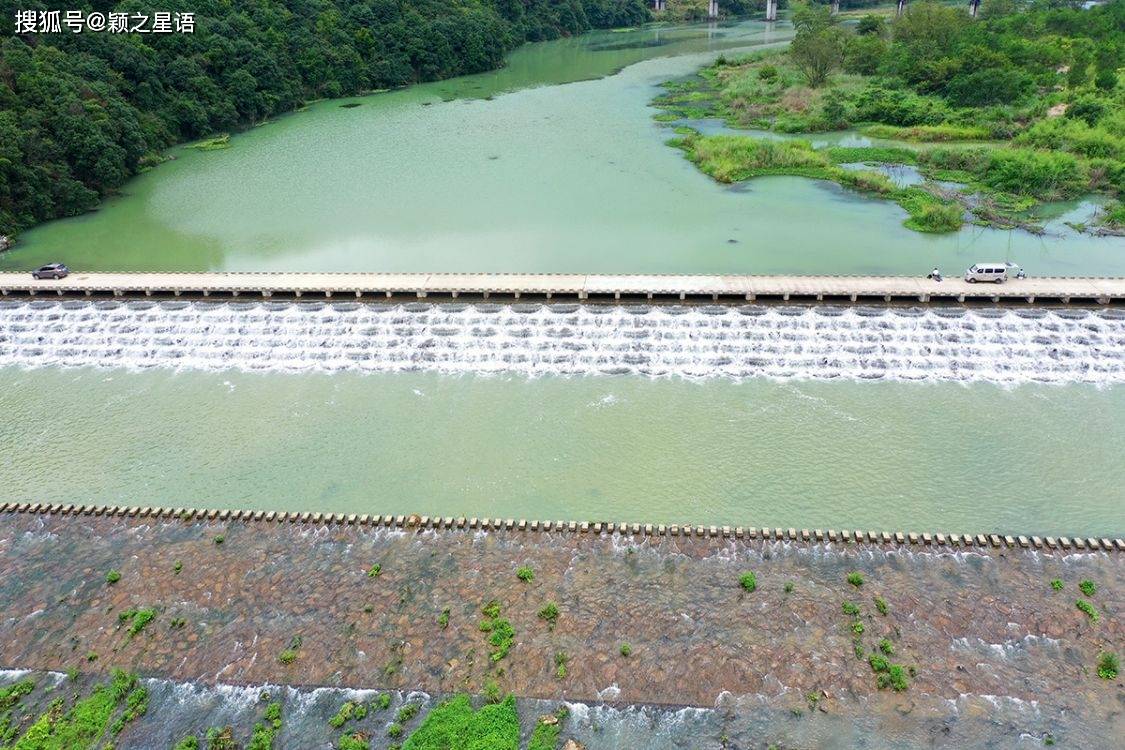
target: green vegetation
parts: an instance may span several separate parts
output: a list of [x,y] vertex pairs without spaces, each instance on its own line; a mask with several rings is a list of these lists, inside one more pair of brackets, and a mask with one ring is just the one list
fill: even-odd
[[1118,677],[1120,667],[1119,660],[1116,654],[1112,652],[1102,652],[1099,656],[1097,667],[1097,674],[1103,679],[1112,680]]
[[172,750],[199,750],[199,744],[198,739],[194,736],[188,736],[176,743]]
[[795,588],[795,584],[792,582],[785,582],[783,589],[786,594],[793,592]]
[[173,568],[174,574],[178,575],[182,570],[183,566],[181,561],[177,560],[174,564]]
[[438,624],[441,629],[446,629],[449,623],[451,607],[444,607],[437,620]]
[[417,715],[421,709],[421,704],[412,702],[404,705],[400,708],[396,714],[396,720],[398,723],[405,724],[412,720]]
[[[0,721],[0,729],[3,729],[4,750],[90,750],[108,746],[107,731],[112,735],[118,733],[130,722],[147,710],[148,695],[146,688],[137,686],[137,676],[114,669],[109,682],[97,685],[87,697],[76,698],[68,710],[65,699],[60,698],[53,701],[47,711],[35,719],[14,744],[8,744],[14,737],[14,729],[9,726],[4,729],[5,721]],[[0,708],[6,706],[10,709],[24,695],[31,691],[26,680],[0,691]]]
[[139,634],[156,616],[156,610],[152,608],[130,608],[118,614],[118,621],[119,625],[129,624],[126,632],[129,639]]
[[190,147],[202,151],[210,151],[227,149],[230,145],[230,135],[225,133],[214,137],[202,140],[191,145]]
[[328,720],[328,724],[334,728],[340,728],[347,722],[351,720],[359,720],[365,717],[367,713],[366,707],[362,702],[346,701],[340,708],[335,715]]
[[263,720],[255,723],[250,740],[247,746],[247,750],[273,750],[276,737],[282,728],[281,707],[280,702],[271,702],[267,706],[263,715]]
[[[354,732],[356,733],[342,735],[337,742],[337,750],[370,750],[369,736],[365,733],[361,732]],[[390,747],[398,747],[396,744]]]
[[1050,584],[1051,588],[1056,591],[1061,591],[1064,587],[1064,582],[1060,579],[1051,579]]
[[621,644],[619,648],[620,655],[626,658],[630,657],[632,653],[632,648],[630,644],[626,642]]
[[368,577],[374,578],[381,575],[381,564],[376,563],[371,566],[367,572]]
[[554,659],[555,667],[555,676],[559,679],[564,679],[568,673],[567,665],[570,658],[566,652],[559,651],[561,652],[556,652]]
[[885,655],[890,656],[894,654],[894,650],[893,643],[887,638],[882,638],[878,643],[879,650]]
[[854,617],[858,616],[860,611],[858,606],[851,602],[847,601],[842,603],[842,611],[846,614]]
[[562,729],[561,717],[556,714],[555,718],[559,721],[551,722],[538,721],[536,725],[528,744],[527,750],[556,750],[558,743],[558,739]]
[[40,221],[87,212],[133,175],[163,160],[161,152],[170,145],[237,130],[300,107],[309,100],[345,96],[500,68],[506,52],[522,43],[573,35],[592,28],[635,26],[651,17],[642,0],[569,0],[526,2],[492,0],[452,3],[442,0],[366,3],[330,0],[301,9],[279,0],[261,0],[251,3],[210,3],[201,8],[193,34],[71,34],[14,35],[14,12],[0,13],[0,225],[0,235],[11,235]]
[[861,574],[853,571],[846,576],[846,579],[848,583],[858,588],[862,586],[864,582],[864,580]]
[[741,574],[739,578],[739,584],[744,591],[749,592],[754,592],[757,586],[755,573],[748,571]]
[[278,659],[281,664],[288,665],[292,664],[297,658],[302,644],[302,639],[299,635],[292,638],[288,647],[279,653]]
[[233,728],[229,726],[224,727],[211,727],[206,733],[207,750],[239,750],[233,736]]
[[500,617],[500,605],[496,600],[492,600],[481,609],[486,618],[480,622],[479,629],[483,632],[489,633],[489,643],[491,647],[490,656],[491,661],[496,662],[507,656],[514,642],[514,630],[508,620]]
[[545,606],[538,611],[537,616],[548,623],[549,629],[553,629],[557,622],[560,613],[557,605],[553,602],[548,602]]
[[[1001,5],[972,20],[964,9],[926,0],[910,3],[904,14],[890,23],[871,15],[851,31],[840,27],[825,5],[794,5],[795,40],[787,51],[763,51],[733,60],[723,59],[691,78],[669,82],[655,103],[669,122],[718,116],[732,126],[785,133],[812,133],[856,127],[866,136],[904,141],[950,144],[937,148],[814,149],[804,141],[758,146],[764,139],[748,136],[702,136],[679,124],[675,141],[704,172],[725,183],[781,174],[830,180],[873,196],[895,201],[911,215],[904,225],[921,232],[949,232],[961,227],[968,213],[975,223],[1043,232],[1032,211],[1043,202],[1075,198],[1093,192],[1116,197],[1125,192],[1125,87],[1118,78],[1125,49],[1118,41],[1125,19],[1124,4],[1112,3],[1087,10],[1043,3]],[[884,179],[837,165],[917,164],[926,183],[898,190]],[[1125,234],[1125,209],[1117,199],[1081,230],[1101,234]],[[950,189],[939,182],[963,183]]]
[[115,570],[111,570],[106,573],[105,579],[106,583],[111,585],[116,583],[120,580],[121,576],[120,572]]
[[373,703],[373,707],[377,710],[382,711],[388,709],[391,703],[391,697],[389,693],[381,693]]
[[530,582],[534,579],[535,575],[533,569],[527,566],[523,566],[517,569],[517,576],[521,581]]
[[215,545],[222,545],[226,538],[222,535],[216,535],[213,540]]
[[1093,581],[1087,580],[1083,580],[1078,585],[1081,592],[1088,597],[1093,597],[1096,592],[1096,585]]
[[510,697],[501,702],[486,705],[474,712],[468,696],[457,696],[436,706],[403,744],[403,750],[446,750],[451,747],[460,750],[519,750],[520,728],[514,700]]
[[1076,601],[1076,607],[1087,615],[1092,623],[1098,623],[1100,616],[1095,607],[1090,602],[1080,599]]
[[877,611],[882,615],[886,616],[889,612],[889,607],[886,601],[883,597],[876,595],[873,600]]
[[391,723],[387,729],[387,736],[394,738],[400,738],[404,733],[404,729],[400,723]]

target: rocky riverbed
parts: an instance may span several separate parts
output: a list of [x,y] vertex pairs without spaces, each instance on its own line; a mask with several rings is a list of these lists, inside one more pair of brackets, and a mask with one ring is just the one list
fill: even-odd
[[[388,691],[397,706],[415,690],[427,710],[440,695],[516,695],[525,734],[540,715],[568,707],[564,733],[594,747],[949,747],[1038,746],[1049,738],[1065,747],[1105,747],[1124,734],[1122,678],[1098,678],[1098,658],[1125,643],[1120,619],[1125,563],[1122,554],[914,548],[677,537],[661,538],[531,532],[404,531],[364,527],[3,514],[0,529],[0,642],[4,645],[0,666],[98,679],[114,667],[136,672],[152,684],[153,706],[119,735],[117,748],[171,745],[186,728],[214,724],[214,703],[230,700],[228,723],[245,734],[255,719],[260,690],[284,693],[287,716],[319,699],[338,708],[351,690]],[[333,746],[333,730],[317,717],[285,724],[292,747]],[[370,732],[371,747],[388,747],[394,740],[377,728]],[[1079,590],[1082,580],[1094,583],[1092,595]],[[186,701],[188,692],[213,698]]]

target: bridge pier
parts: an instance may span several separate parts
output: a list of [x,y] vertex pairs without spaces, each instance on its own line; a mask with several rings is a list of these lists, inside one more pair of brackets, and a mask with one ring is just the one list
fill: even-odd
[[718,0],[709,0],[708,11],[708,19],[716,19],[719,17],[719,13]]
[[969,0],[969,5],[970,13],[971,17],[976,18],[978,14],[979,8],[982,0]]
[[653,5],[653,10],[656,12],[663,12],[666,8],[666,0],[654,0]]
[[768,22],[774,22],[777,20],[778,6],[778,0],[766,0],[766,13],[765,20]]
[[896,12],[896,16],[902,14],[906,8],[907,0],[897,0]]

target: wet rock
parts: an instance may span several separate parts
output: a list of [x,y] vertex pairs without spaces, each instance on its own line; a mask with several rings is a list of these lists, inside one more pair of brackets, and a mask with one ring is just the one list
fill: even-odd
[[585,746],[581,743],[573,739],[568,739],[563,746],[562,750],[586,750]]
[[540,717],[538,722],[545,725],[554,725],[558,724],[559,720],[556,716],[551,714],[547,714]]
[[5,235],[0,235],[0,252],[4,251],[8,249],[14,244],[14,240],[12,240],[9,236]]

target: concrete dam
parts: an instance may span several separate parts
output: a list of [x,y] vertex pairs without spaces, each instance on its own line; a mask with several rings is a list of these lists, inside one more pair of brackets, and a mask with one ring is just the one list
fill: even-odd
[[528,376],[625,375],[695,379],[716,378],[832,379],[985,382],[1009,385],[1032,382],[1108,385],[1125,381],[1125,314],[1117,308],[962,307],[958,306],[720,305],[702,306],[450,303],[287,302],[267,301],[9,299],[0,301],[0,366],[166,368],[197,370],[407,372]]

